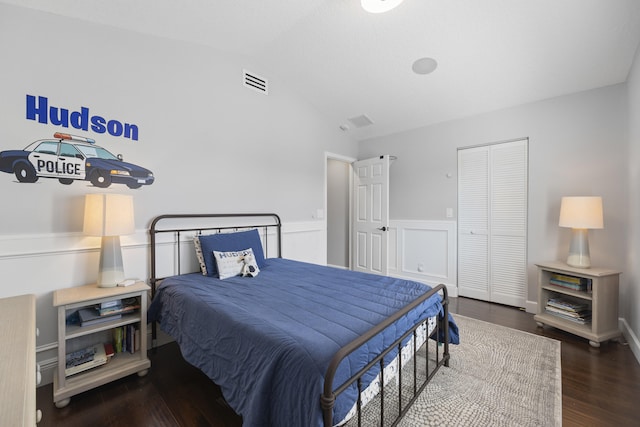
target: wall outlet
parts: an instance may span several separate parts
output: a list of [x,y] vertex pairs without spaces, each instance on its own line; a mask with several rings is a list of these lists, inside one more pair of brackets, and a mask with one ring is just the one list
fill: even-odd
[[446,217],[449,218],[453,218],[453,208],[446,208]]

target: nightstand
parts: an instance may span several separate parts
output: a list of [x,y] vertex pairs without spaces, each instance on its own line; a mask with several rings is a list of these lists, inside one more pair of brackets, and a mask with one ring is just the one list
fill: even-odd
[[[549,325],[588,339],[591,346],[599,347],[600,343],[616,337],[620,335],[618,324],[619,277],[621,272],[603,268],[575,268],[558,261],[537,263],[538,269],[538,313],[534,317],[539,326]],[[584,316],[575,314],[575,308],[579,308]],[[561,308],[548,307],[550,301]],[[577,289],[570,288],[572,282],[578,284]],[[565,277],[567,284],[556,279]],[[581,289],[580,283],[584,283],[585,289]]]
[[[134,373],[140,376],[146,375],[150,366],[150,361],[147,356],[147,294],[150,288],[143,281],[127,287],[100,288],[95,284],[58,290],[54,292],[53,305],[58,308],[58,367],[53,384],[53,400],[58,408],[68,405],[72,396]],[[139,336],[138,347],[131,351],[120,352],[109,358],[108,363],[71,375],[66,375],[66,355],[72,352],[96,345],[113,342],[114,336],[127,328],[134,328]],[[132,311],[109,317],[108,320],[83,326],[76,323],[68,323],[67,319],[79,310],[86,308],[93,309],[97,306],[106,305],[117,300],[134,301],[139,307]]]

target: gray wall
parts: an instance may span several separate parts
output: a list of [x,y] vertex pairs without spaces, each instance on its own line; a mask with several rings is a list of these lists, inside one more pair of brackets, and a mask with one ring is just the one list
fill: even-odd
[[604,203],[604,229],[590,231],[590,245],[593,265],[625,270],[628,217],[628,162],[626,85],[623,84],[519,106],[465,119],[448,122],[360,143],[360,159],[386,152],[399,157],[390,171],[390,215],[392,219],[417,219],[430,220],[445,219],[446,208],[453,207],[456,217],[457,183],[457,148],[529,137],[528,276],[529,280],[528,301],[537,301],[535,262],[566,258],[571,231],[558,227],[560,197],[567,195],[602,195]]

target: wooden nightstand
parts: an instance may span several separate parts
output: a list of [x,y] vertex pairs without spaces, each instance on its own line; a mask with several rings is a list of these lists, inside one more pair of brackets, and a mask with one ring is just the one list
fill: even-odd
[[[594,347],[599,347],[600,343],[621,335],[618,325],[619,271],[601,268],[575,268],[558,261],[537,263],[538,269],[538,313],[534,317],[539,326],[549,325],[588,339],[590,344]],[[569,303],[586,307],[585,312],[591,316],[590,321],[586,322],[581,322],[568,316],[547,310],[547,304],[550,299],[558,299]],[[550,282],[557,275],[563,275],[583,280],[588,286],[587,290],[576,290],[554,284]]]
[[[136,373],[141,376],[146,375],[150,366],[150,361],[147,356],[147,294],[150,288],[143,281],[127,287],[98,288],[96,284],[58,290],[54,292],[53,305],[58,308],[58,367],[53,384],[53,399],[57,407],[65,407],[70,401],[70,397],[96,387],[131,374]],[[65,375],[66,354],[78,350],[97,344],[111,343],[117,329],[134,326],[139,335],[139,348],[132,353],[128,351],[115,354],[106,364],[68,376]],[[67,318],[80,309],[94,306],[111,301],[135,298],[139,303],[140,308],[119,317],[87,326],[76,324],[67,324]]]

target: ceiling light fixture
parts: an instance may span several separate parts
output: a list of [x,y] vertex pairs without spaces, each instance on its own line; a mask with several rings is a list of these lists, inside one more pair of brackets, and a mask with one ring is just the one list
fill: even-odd
[[432,73],[437,67],[437,61],[432,58],[425,57],[417,60],[412,64],[412,69],[414,73],[424,75]]
[[361,0],[361,4],[364,10],[371,13],[383,13],[388,11],[398,6],[404,0]]

